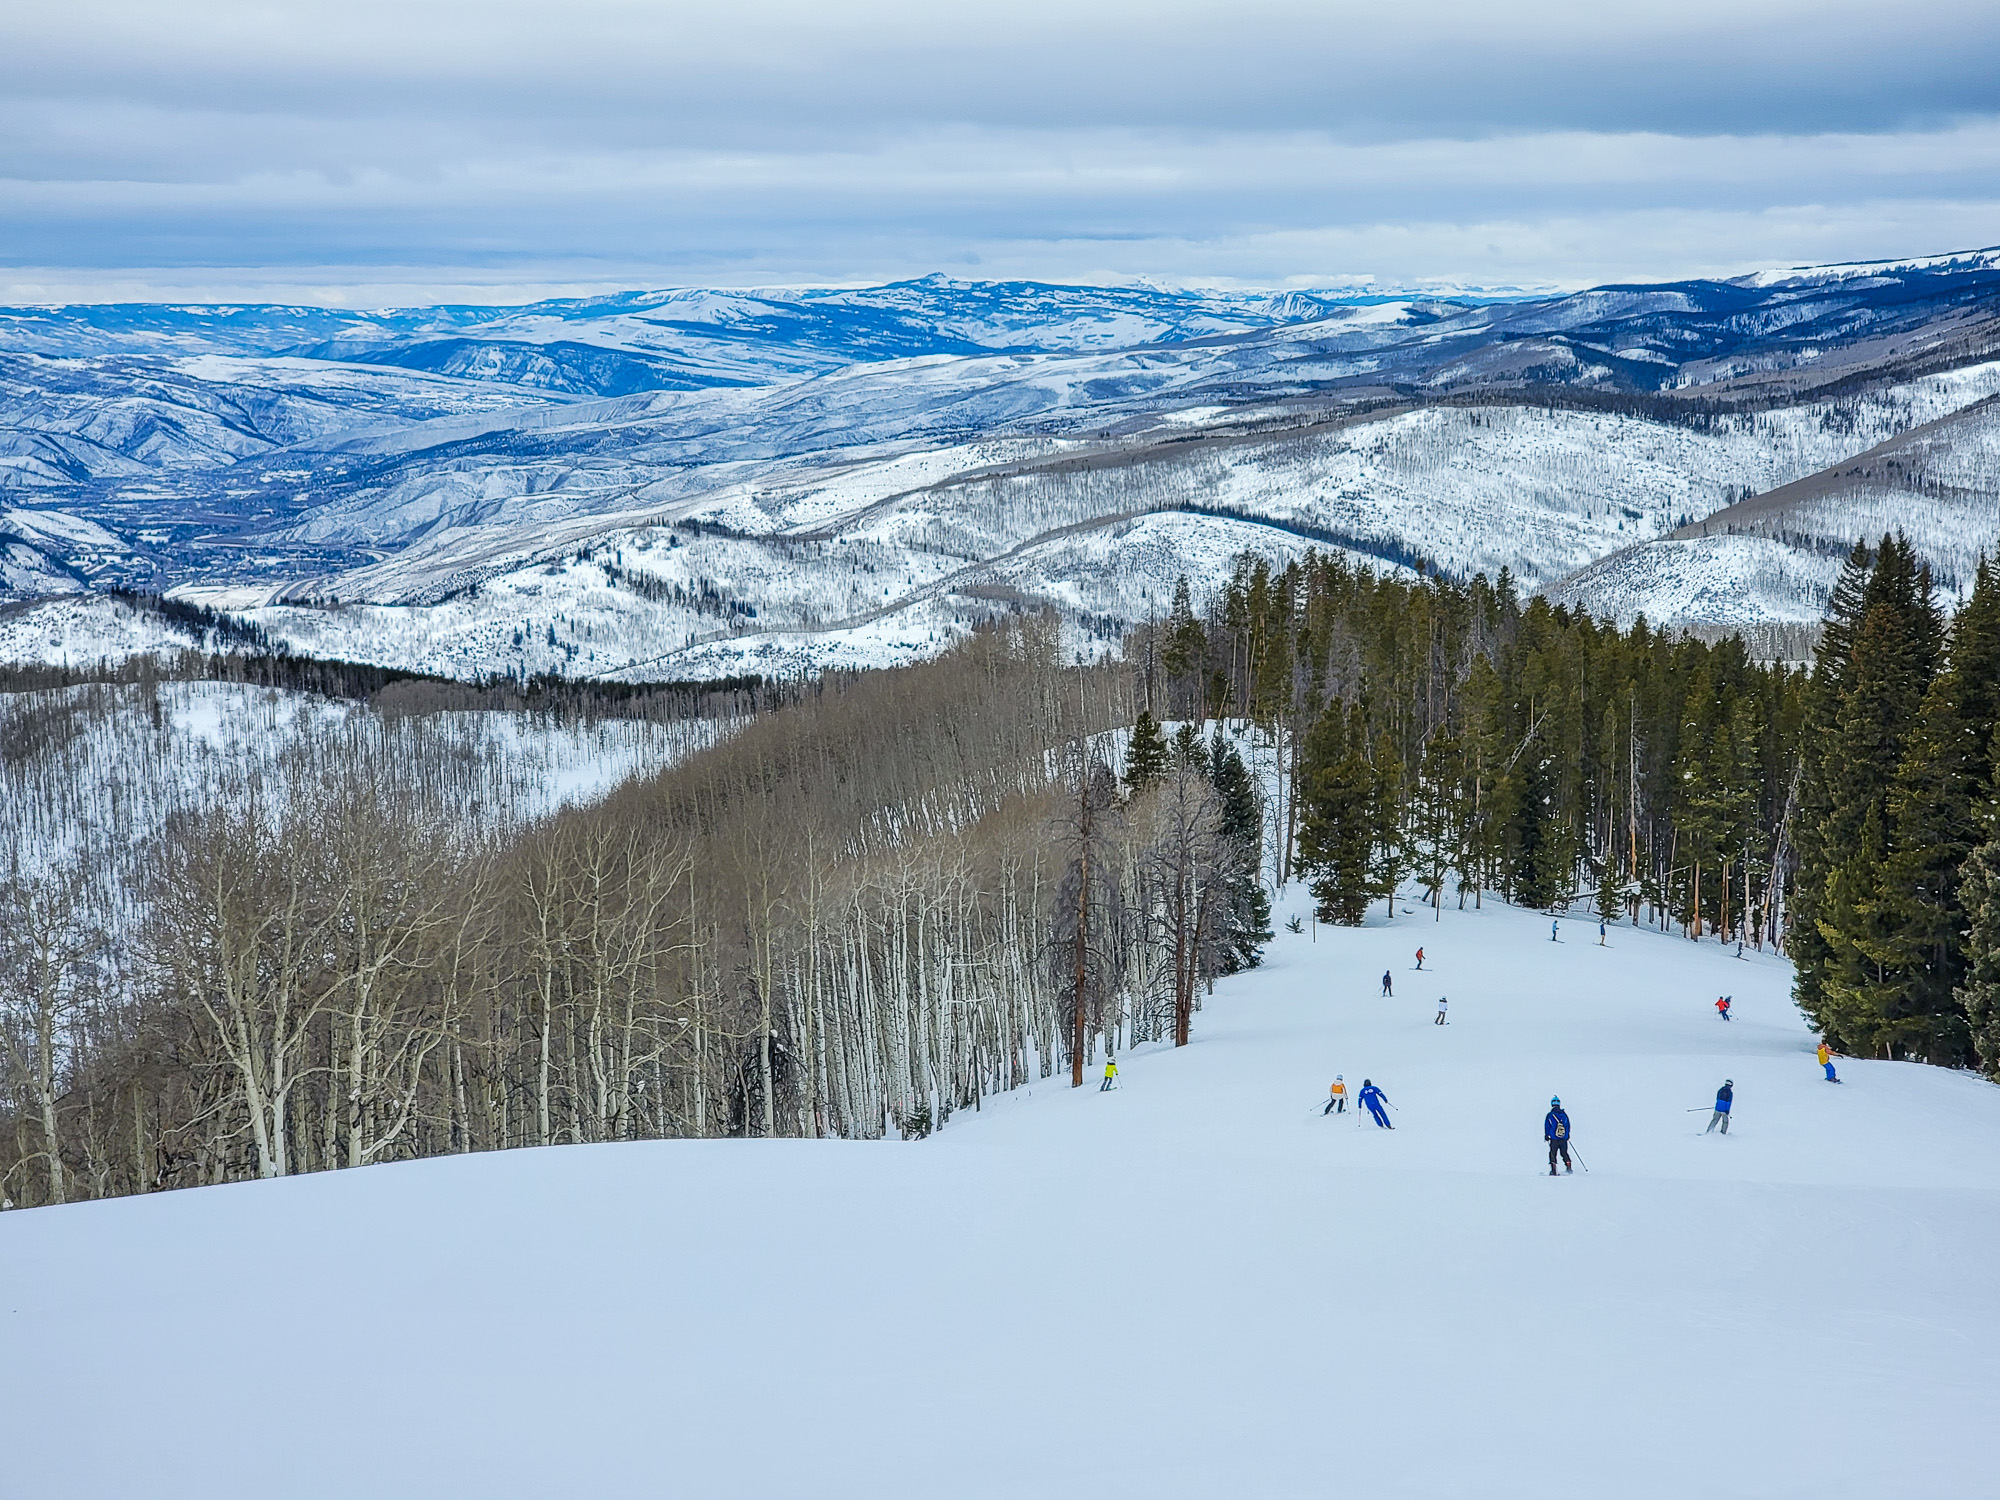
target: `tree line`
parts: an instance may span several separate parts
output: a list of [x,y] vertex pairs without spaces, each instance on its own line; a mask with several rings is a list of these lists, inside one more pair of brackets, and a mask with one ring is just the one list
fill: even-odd
[[1281,569],[1247,558],[1199,616],[1183,584],[1168,619],[1148,628],[1138,650],[1176,714],[1233,714],[1259,727],[1283,801],[1274,811],[1266,868],[1308,882],[1322,921],[1352,923],[1400,886],[1415,883],[1438,910],[1449,890],[1461,906],[1491,892],[1518,904],[1556,910],[1586,901],[1606,919],[1680,926],[1689,936],[1783,945],[1797,854],[1794,829],[1805,689],[1803,671],[1752,660],[1740,636],[1713,641],[1651,629],[1642,618],[1628,631],[1538,598],[1522,601],[1505,570],[1496,579],[1382,575],[1332,554],[1315,554]]

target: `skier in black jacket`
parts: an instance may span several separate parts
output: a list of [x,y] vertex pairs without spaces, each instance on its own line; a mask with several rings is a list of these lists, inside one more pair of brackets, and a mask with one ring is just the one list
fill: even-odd
[[1556,1175],[1556,1161],[1560,1153],[1565,1171],[1573,1171],[1569,1153],[1570,1121],[1558,1098],[1551,1098],[1550,1110],[1545,1118],[1545,1139],[1548,1143],[1550,1176]]

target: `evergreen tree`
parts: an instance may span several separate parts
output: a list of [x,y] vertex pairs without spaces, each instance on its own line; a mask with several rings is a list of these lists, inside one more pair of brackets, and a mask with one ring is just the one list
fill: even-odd
[[1135,792],[1164,773],[1168,764],[1168,748],[1161,728],[1149,711],[1141,710],[1128,745],[1123,780],[1128,792]]
[[1441,893],[1454,862],[1461,834],[1463,803],[1460,793],[1462,778],[1457,738],[1439,732],[1426,743],[1410,811],[1408,833],[1412,854],[1418,865],[1418,879],[1441,921]]
[[1201,771],[1206,774],[1210,772],[1210,763],[1208,755],[1201,743],[1198,732],[1192,722],[1184,720],[1178,727],[1173,741],[1172,754],[1173,764],[1176,769]]
[[1372,779],[1370,790],[1374,815],[1372,877],[1372,893],[1386,899],[1388,915],[1393,916],[1395,895],[1411,853],[1403,817],[1403,771],[1388,733],[1378,734],[1369,763]]
[[[1237,847],[1241,856],[1224,880],[1225,893],[1219,924],[1222,973],[1234,973],[1260,964],[1262,948],[1272,937],[1270,900],[1260,878],[1264,812],[1252,778],[1234,746],[1225,741],[1218,727],[1210,743],[1207,771],[1220,803],[1220,835]],[[1190,746],[1194,744],[1192,729],[1184,725],[1181,732]]]
[[1321,921],[1360,926],[1376,888],[1375,844],[1380,826],[1376,774],[1366,755],[1366,730],[1359,704],[1351,708],[1334,698],[1316,720],[1301,751],[1297,794],[1301,817],[1295,862],[1314,895]]
[[1203,708],[1204,678],[1208,661],[1208,643],[1206,630],[1194,613],[1188,579],[1184,573],[1177,580],[1160,663],[1168,676],[1171,710],[1185,719],[1199,717]]
[[1834,798],[1832,782],[1838,758],[1832,753],[1842,699],[1847,689],[1854,638],[1865,608],[1873,558],[1864,544],[1856,542],[1832,591],[1815,655],[1804,712],[1805,731],[1802,749],[1798,824],[1794,838],[1800,861],[1793,901],[1794,930],[1788,947],[1795,966],[1795,999],[1809,1016],[1818,1016],[1824,993],[1824,977],[1831,960],[1831,947],[1820,931],[1819,923],[1834,846],[1829,840]]
[[1973,849],[1963,868],[1961,899],[1967,920],[1964,979],[1956,996],[1965,1014],[1969,1039],[1980,1068],[1988,1077],[2000,1082],[2000,839],[1990,839]]
[[1940,677],[1928,692],[1889,796],[1892,848],[1880,873],[1877,898],[1884,935],[1881,953],[1886,970],[1875,1002],[1895,1046],[1934,1062],[1957,1064],[1970,1060],[1971,1040],[1956,990],[1963,979],[1965,914],[1960,901],[1960,870],[1981,835],[1973,803],[1980,787],[1983,750],[1959,717],[1949,677]]
[[1626,887],[1614,851],[1608,851],[1600,864],[1594,909],[1606,925],[1619,921],[1625,909]]
[[[1914,1018],[1908,970],[1919,961],[1905,891],[1899,893],[1890,868],[1896,819],[1890,802],[1936,675],[1944,630],[1927,574],[1904,539],[1884,537],[1862,596],[1859,622],[1841,629],[1847,657],[1832,667],[1831,735],[1816,746],[1814,826],[1809,844],[1802,839],[1800,883],[1817,937],[1809,981],[1802,964],[1799,995],[1802,1006],[1836,1044],[1859,1053],[1929,1048],[1935,1037],[1934,1024]],[[1935,782],[1939,774],[1935,766],[1919,775]],[[1923,987],[1935,999],[1935,983]]]

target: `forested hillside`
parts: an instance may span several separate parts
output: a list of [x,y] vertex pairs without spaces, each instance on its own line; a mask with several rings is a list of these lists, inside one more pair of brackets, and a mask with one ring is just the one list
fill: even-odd
[[1537,598],[1523,605],[1504,571],[1496,581],[1384,578],[1322,554],[1280,572],[1247,560],[1204,618],[1194,616],[1186,591],[1141,657],[1156,670],[1176,711],[1233,714],[1261,726],[1289,790],[1275,826],[1276,865],[1310,879],[1325,920],[1356,921],[1368,902],[1414,880],[1439,904],[1450,890],[1461,904],[1491,890],[1516,903],[1554,909],[1585,901],[1608,920],[1649,921],[1760,945],[1781,940],[1794,853],[1789,828],[1803,713],[1801,672],[1752,662],[1740,637],[1707,642],[1637,624],[1626,632]]
[[[14,858],[5,889],[5,1194],[26,1204],[524,1145],[663,1137],[920,1135],[996,1094],[1156,1040],[1186,1043],[1214,978],[1258,961],[1273,888],[1303,879],[1323,922],[1355,924],[1372,908],[1419,923],[1486,898],[1798,956],[1801,1001],[1838,1044],[1894,1057],[1999,1066],[2000,847],[1991,821],[1999,630],[1990,569],[1949,623],[1907,546],[1894,538],[1853,556],[1814,672],[1753,661],[1743,642],[1616,627],[1517,593],[1509,577],[1384,576],[1321,552],[1281,570],[1248,556],[1201,607],[1184,579],[1168,616],[1128,639],[1122,660],[1064,662],[1054,619],[1026,616],[985,629],[935,662],[745,694],[727,739],[586,804],[497,818],[422,740],[329,732],[312,757],[201,797],[155,798],[128,858],[89,866]],[[18,823],[41,849],[79,848],[74,744],[53,685],[7,695],[4,724]],[[101,758],[90,773],[115,801],[129,768]],[[413,711],[437,684],[390,685]]]

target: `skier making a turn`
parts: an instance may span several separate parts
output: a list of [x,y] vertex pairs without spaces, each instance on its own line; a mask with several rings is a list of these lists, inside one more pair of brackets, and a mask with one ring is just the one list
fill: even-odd
[[1728,1135],[1730,1112],[1733,1100],[1733,1081],[1727,1079],[1717,1094],[1711,1119],[1704,1133],[1714,1132],[1720,1124],[1722,1134]]
[[1390,971],[1385,969],[1381,983],[1381,994],[1386,997],[1393,996],[1392,977]]
[[1727,1021],[1731,1019],[1730,1009],[1733,1003],[1733,997],[1725,996],[1717,999],[1715,1006],[1721,1019]]
[[1442,1026],[1447,1024],[1447,997],[1441,995],[1438,1004],[1438,1012],[1434,1024]]
[[1548,1145],[1550,1175],[1557,1175],[1556,1168],[1557,1159],[1560,1154],[1565,1172],[1574,1172],[1570,1157],[1569,1142],[1571,1127],[1569,1118],[1561,1106],[1559,1097],[1553,1097],[1550,1102],[1550,1109],[1545,1118],[1545,1139]]
[[1393,1125],[1387,1117],[1385,1107],[1388,1103],[1384,1094],[1369,1079],[1365,1079],[1359,1095],[1359,1102],[1367,1109],[1377,1125],[1382,1128],[1393,1129]]
[[1104,1069],[1103,1080],[1100,1087],[1100,1092],[1108,1091],[1114,1088],[1118,1071],[1114,1060],[1107,1056]]
[[1323,1110],[1323,1115],[1345,1112],[1346,1098],[1347,1093],[1343,1075],[1337,1075],[1330,1088],[1330,1096],[1327,1104]]
[[1822,1039],[1817,1046],[1817,1060],[1824,1070],[1824,1080],[1839,1083],[1832,1059],[1833,1055],[1828,1043]]

